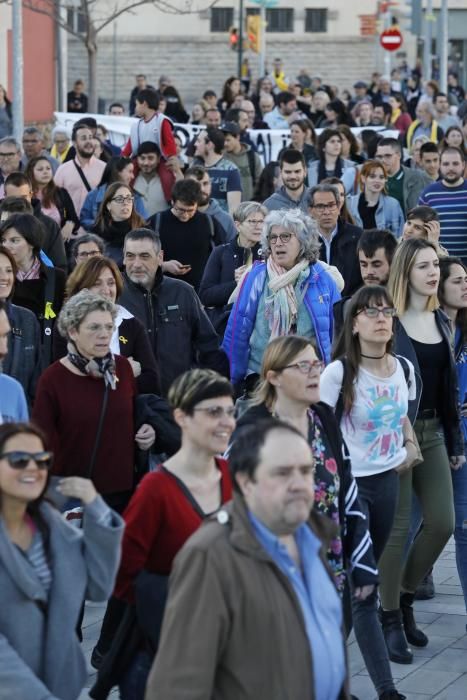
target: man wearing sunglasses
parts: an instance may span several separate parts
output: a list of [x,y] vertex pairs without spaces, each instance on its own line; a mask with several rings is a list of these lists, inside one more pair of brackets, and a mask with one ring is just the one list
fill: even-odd
[[7,375],[2,372],[2,364],[7,355],[8,349],[8,339],[11,329],[6,310],[6,306],[5,302],[0,300],[0,423],[9,422],[21,422],[29,420],[28,408],[23,388],[17,380]]

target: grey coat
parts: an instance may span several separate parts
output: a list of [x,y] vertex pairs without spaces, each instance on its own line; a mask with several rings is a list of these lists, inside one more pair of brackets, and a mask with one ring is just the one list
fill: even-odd
[[403,185],[403,196],[405,213],[407,213],[413,208],[417,206],[420,195],[427,185],[432,184],[432,180],[422,171],[415,169],[408,168],[405,166],[401,166],[404,172]]
[[120,557],[120,545],[124,527],[122,519],[112,511],[110,525],[102,521],[102,516],[108,509],[100,497],[84,509],[83,531],[73,527],[63,519],[59,512],[46,503],[42,504],[41,512],[50,530],[49,546],[52,583],[48,596],[32,567],[18,548],[11,541],[0,516],[0,700],[76,700],[84,685],[87,677],[85,662],[75,630],[83,600],[105,601],[111,595]]

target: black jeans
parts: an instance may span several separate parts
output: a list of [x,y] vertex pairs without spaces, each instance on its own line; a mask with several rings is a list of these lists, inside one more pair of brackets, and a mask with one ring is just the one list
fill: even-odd
[[[374,555],[377,563],[382,554],[391,532],[398,500],[399,486],[399,476],[393,469],[382,473],[366,477],[356,477],[358,487],[361,510],[366,516],[368,523],[368,528],[372,539]],[[371,679],[379,695],[394,688],[387,649],[377,611],[377,591],[375,590],[364,602],[352,598],[352,610],[355,635]]]

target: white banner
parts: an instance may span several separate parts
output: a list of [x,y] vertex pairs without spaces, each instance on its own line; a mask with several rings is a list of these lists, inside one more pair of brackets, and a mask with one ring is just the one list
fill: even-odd
[[[95,114],[83,114],[55,112],[56,125],[65,126],[71,132],[74,122],[86,116],[94,118],[98,124],[104,125],[109,133],[109,138],[112,144],[122,147],[128,139],[130,132],[131,125],[136,119],[132,117]],[[265,163],[276,160],[281,149],[288,145],[290,141],[290,130],[248,130],[249,135],[256,148],[258,153]],[[189,124],[174,124],[174,133],[180,137],[183,148],[187,145],[191,139],[197,135],[206,126]],[[364,127],[380,132],[386,137],[399,138],[398,130],[393,130],[382,127]],[[354,134],[358,135],[362,128],[356,127],[351,129]],[[321,133],[324,129],[316,129],[317,134]]]

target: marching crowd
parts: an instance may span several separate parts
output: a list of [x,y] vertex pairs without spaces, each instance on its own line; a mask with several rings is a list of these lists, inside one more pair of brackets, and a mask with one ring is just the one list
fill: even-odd
[[[117,685],[123,700],[347,699],[351,697],[345,647],[352,628],[379,700],[401,700],[389,663],[412,664],[412,648],[430,644],[414,616],[414,597],[434,594],[430,572],[454,532],[457,566],[467,607],[467,470],[465,452],[467,433],[467,101],[455,74],[450,74],[448,95],[413,71],[356,82],[352,95],[303,72],[290,81],[279,58],[251,92],[249,80],[229,77],[220,96],[209,88],[193,109],[191,121],[205,127],[183,148],[172,127],[191,119],[177,90],[164,75],[156,90],[138,75],[128,111],[136,116],[126,145],[119,151],[93,117],[78,118],[71,133],[55,127],[50,151],[40,128],[26,127],[21,145],[10,134],[8,99],[0,87],[0,321],[0,575],[3,603],[0,609],[0,699],[77,700],[86,679],[81,630],[85,600],[109,601],[91,663],[99,671],[90,697],[102,699]],[[252,129],[290,129],[290,142],[267,164],[256,151]],[[78,80],[69,96],[70,111],[87,112],[83,83]],[[108,113],[122,116],[125,106],[114,102]]]

